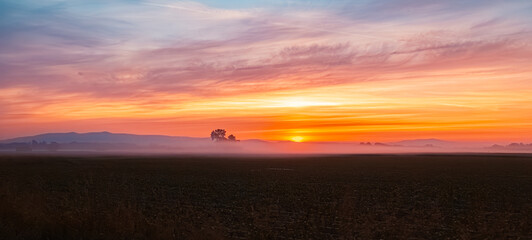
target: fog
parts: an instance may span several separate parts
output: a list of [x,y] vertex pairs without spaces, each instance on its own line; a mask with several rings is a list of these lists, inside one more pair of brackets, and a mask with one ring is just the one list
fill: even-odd
[[45,153],[49,152],[58,153],[118,153],[141,154],[265,154],[273,155],[280,154],[350,154],[413,153],[507,153],[532,153],[532,144],[514,143],[500,145],[483,142],[455,142],[436,139],[419,139],[385,143],[373,142],[302,142],[278,141],[248,140],[229,141],[225,138],[220,141],[213,141],[209,138],[174,137],[170,136],[148,135],[118,134],[106,132],[96,132],[92,133],[51,133],[0,141],[0,152],[39,153]]
[[[148,144],[116,143],[62,143],[57,145],[54,149],[50,148],[50,144],[34,144],[20,143],[4,144],[1,152],[38,153],[112,153],[149,154],[264,154],[365,154],[404,153],[468,153],[466,152],[483,153],[514,152],[528,153],[532,152],[530,148],[525,148],[519,149],[503,147],[499,148],[489,147],[479,147],[475,144],[456,145],[451,147],[429,146],[406,146],[378,144],[376,145],[365,145],[358,143],[346,143],[308,142],[304,143],[288,142],[247,141],[233,142],[213,142],[209,140],[201,141],[183,141],[176,144],[160,145]],[[19,146],[27,146],[25,149]]]

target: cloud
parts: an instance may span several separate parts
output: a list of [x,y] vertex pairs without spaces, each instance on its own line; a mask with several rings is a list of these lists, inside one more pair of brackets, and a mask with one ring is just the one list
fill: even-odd
[[171,9],[190,13],[194,15],[194,17],[206,18],[211,20],[238,19],[243,19],[250,18],[253,13],[248,11],[231,10],[211,8],[203,4],[197,2],[189,1],[178,1],[158,2],[148,1],[144,3],[145,5]]

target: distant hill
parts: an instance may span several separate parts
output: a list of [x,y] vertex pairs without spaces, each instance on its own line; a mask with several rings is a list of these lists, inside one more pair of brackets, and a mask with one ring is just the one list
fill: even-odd
[[80,143],[121,143],[145,145],[154,144],[171,145],[185,142],[189,143],[210,141],[210,138],[199,138],[175,136],[155,135],[142,135],[128,134],[104,132],[96,132],[82,133],[71,132],[67,133],[49,133],[32,136],[21,137],[3,140],[0,143],[32,142],[34,140],[40,142],[44,141],[48,142],[67,143],[77,142]]

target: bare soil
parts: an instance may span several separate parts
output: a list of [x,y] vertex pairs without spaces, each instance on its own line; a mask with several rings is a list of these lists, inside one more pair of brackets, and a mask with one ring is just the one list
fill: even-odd
[[269,157],[261,156],[141,156],[0,156],[0,239],[532,239],[532,155],[449,155],[366,155]]

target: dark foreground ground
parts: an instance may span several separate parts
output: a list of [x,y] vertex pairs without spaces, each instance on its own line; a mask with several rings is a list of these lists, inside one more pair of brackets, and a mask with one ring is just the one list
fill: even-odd
[[532,156],[492,155],[357,155],[349,156],[265,158],[254,157],[81,157],[55,156],[0,156],[0,238],[7,239],[302,239],[532,239]]

